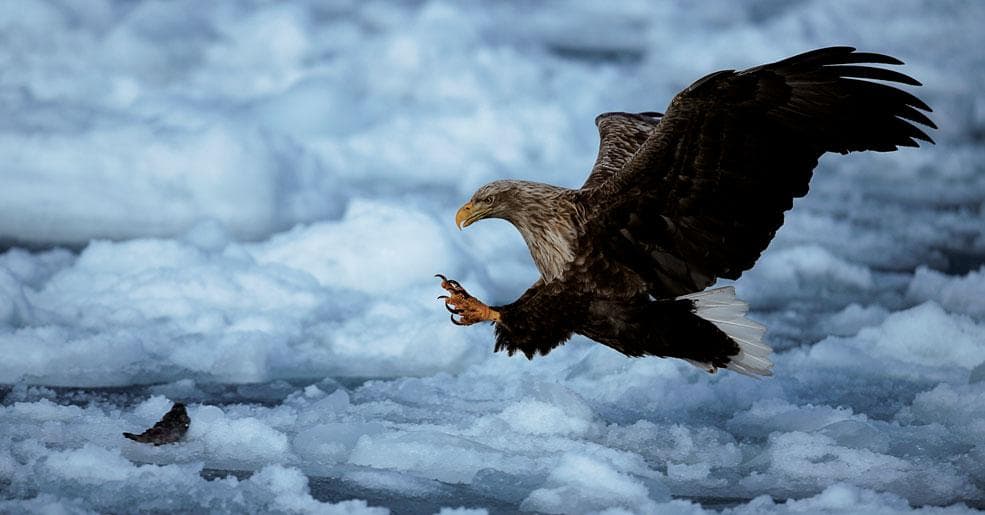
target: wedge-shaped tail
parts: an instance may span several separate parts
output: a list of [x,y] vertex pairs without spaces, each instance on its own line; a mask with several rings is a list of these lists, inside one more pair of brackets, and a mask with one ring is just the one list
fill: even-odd
[[[733,286],[727,286],[703,291],[678,297],[678,299],[689,300],[693,302],[696,315],[712,323],[736,343],[739,348],[738,354],[732,356],[726,368],[751,376],[767,376],[772,375],[770,356],[772,348],[762,340],[767,327],[745,317],[748,310],[748,303],[736,298]],[[712,368],[710,364],[700,363],[689,360],[696,366],[705,370]]]

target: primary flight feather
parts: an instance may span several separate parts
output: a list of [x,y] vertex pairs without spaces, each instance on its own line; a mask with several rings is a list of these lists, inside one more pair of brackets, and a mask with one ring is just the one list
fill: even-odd
[[596,118],[601,140],[598,156],[588,179],[579,190],[528,181],[500,180],[481,187],[455,215],[460,228],[487,217],[509,220],[522,235],[542,276],[518,300],[504,306],[486,306],[458,284],[439,275],[453,322],[462,326],[489,320],[496,326],[496,349],[532,356],[549,352],[577,332],[632,357],[648,355],[682,358],[710,372],[724,367],[750,375],[771,374],[770,347],[761,340],[766,328],[745,318],[746,304],[735,298],[732,287],[705,290],[719,278],[736,279],[756,262],[775,234],[794,198],[805,195],[817,160],[826,152],[887,151],[932,140],[918,125],[937,128],[923,112],[932,111],[923,101],[889,83],[920,84],[904,74],[869,64],[900,65],[900,60],[882,54],[858,52],[849,46],[820,49],[742,71],[724,70],[703,77],[677,95],[664,113],[605,113]]

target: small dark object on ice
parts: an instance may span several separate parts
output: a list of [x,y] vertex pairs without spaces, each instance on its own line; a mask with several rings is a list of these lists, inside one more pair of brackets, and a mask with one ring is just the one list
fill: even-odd
[[164,415],[161,420],[156,423],[150,428],[138,435],[132,433],[124,432],[123,436],[136,442],[152,444],[156,446],[173,443],[179,440],[184,436],[188,429],[190,424],[190,419],[186,411],[185,405],[181,403],[175,403],[169,412]]

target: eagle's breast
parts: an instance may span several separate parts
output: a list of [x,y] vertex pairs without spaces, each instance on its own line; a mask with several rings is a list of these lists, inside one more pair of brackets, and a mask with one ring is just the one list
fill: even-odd
[[578,236],[579,218],[576,206],[569,199],[557,198],[542,199],[538,206],[512,221],[522,235],[544,282],[550,282],[561,277],[565,270],[576,258]]
[[569,263],[575,259],[574,244],[574,233],[563,227],[547,228],[535,236],[528,237],[524,235],[532,257],[542,276],[544,282],[550,282],[560,277]]

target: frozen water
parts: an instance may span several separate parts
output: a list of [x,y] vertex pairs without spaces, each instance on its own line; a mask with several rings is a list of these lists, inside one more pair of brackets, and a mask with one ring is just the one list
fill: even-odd
[[[957,1],[709,1],[694,7],[677,2],[551,3],[465,1],[236,3],[25,0],[0,11],[0,156],[0,356],[0,512],[77,513],[139,511],[329,513],[700,513],[962,513],[985,508],[985,98],[985,3]],[[733,284],[776,348],[774,377],[759,381],[726,372],[710,376],[680,361],[629,358],[580,338],[533,362],[492,353],[489,327],[457,328],[437,302],[436,271],[459,279],[477,296],[498,303],[517,297],[538,276],[518,233],[505,223],[484,222],[459,233],[451,222],[455,208],[486,180],[520,176],[573,187],[582,182],[597,148],[596,113],[663,109],[675,92],[709,71],[753,65],[835,43],[898,56],[924,85],[917,93],[934,108],[936,146],[883,155],[828,156],[757,266]],[[176,402],[186,402],[192,423],[182,443],[151,448],[120,437],[153,425]]]

